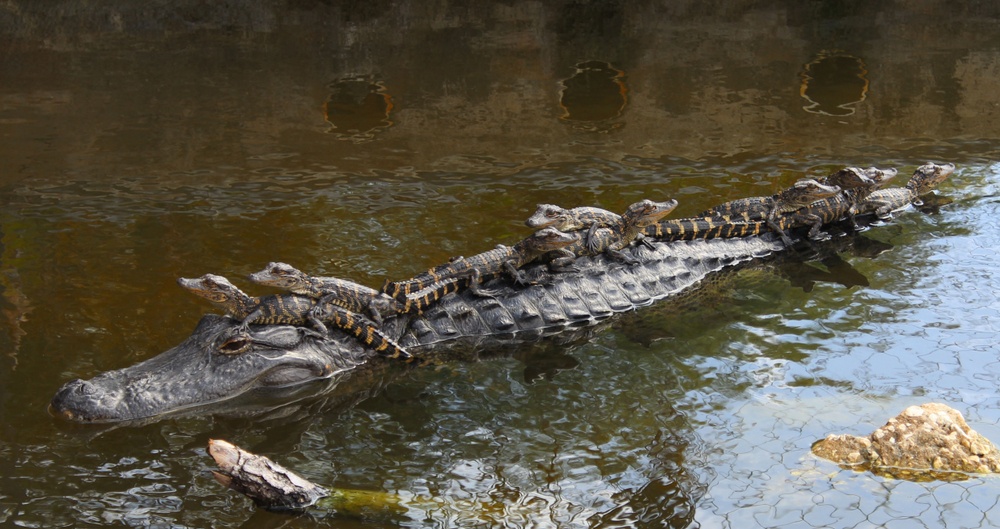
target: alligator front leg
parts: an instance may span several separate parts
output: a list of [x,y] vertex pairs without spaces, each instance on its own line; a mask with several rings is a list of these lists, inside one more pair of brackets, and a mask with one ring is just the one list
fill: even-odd
[[577,257],[575,253],[566,249],[562,249],[549,252],[550,260],[548,264],[549,270],[555,273],[566,273],[579,271],[579,268],[573,265]]
[[638,259],[622,250],[617,250],[609,248],[604,251],[604,254],[618,261],[625,263],[626,265],[633,266],[639,264],[641,261]]
[[808,233],[808,239],[815,241],[826,241],[832,239],[831,235],[822,231],[823,219],[818,216],[810,216],[807,220],[807,222],[811,223],[811,227]]
[[785,247],[790,247],[794,245],[794,241],[789,237],[776,218],[770,217],[766,219],[767,226],[775,233],[777,233],[781,239]]
[[869,230],[867,227],[863,227],[858,224],[856,217],[858,210],[857,205],[852,205],[849,209],[847,213],[848,219],[852,227],[855,232],[861,232]]

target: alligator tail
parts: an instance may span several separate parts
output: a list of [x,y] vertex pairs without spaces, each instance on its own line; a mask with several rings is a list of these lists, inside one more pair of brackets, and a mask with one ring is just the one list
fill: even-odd
[[471,278],[467,277],[454,278],[440,280],[426,287],[409,294],[400,294],[395,299],[401,306],[398,312],[409,314],[421,314],[426,309],[436,303],[446,295],[460,290],[461,288],[470,286]]
[[761,221],[744,222],[715,217],[703,217],[701,218],[688,218],[664,220],[645,228],[642,234],[664,241],[691,240],[704,239],[743,237],[762,234],[768,230],[767,222]]
[[321,321],[326,322],[349,333],[357,338],[365,345],[374,350],[381,355],[389,358],[400,359],[410,362],[414,361],[415,357],[394,341],[379,330],[375,323],[360,315],[352,312],[334,304],[329,303],[316,306],[315,317]]

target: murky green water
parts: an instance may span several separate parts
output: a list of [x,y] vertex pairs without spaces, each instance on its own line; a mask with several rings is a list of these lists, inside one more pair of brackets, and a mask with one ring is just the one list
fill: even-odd
[[[997,358],[1000,185],[1000,10],[941,2],[888,6],[792,2],[703,4],[696,2],[463,4],[246,2],[240,7],[182,2],[160,5],[7,2],[0,12],[0,526],[87,526],[290,527],[460,526],[468,513],[415,510],[393,518],[293,518],[262,512],[213,481],[206,440],[219,437],[271,456],[321,484],[497,503],[503,510],[479,514],[484,525],[523,527],[984,527],[1000,525],[996,478],[910,484],[847,471],[808,455],[810,443],[830,433],[867,433],[909,405],[939,400],[956,408],[984,435],[1000,442],[1000,363]],[[275,259],[376,286],[461,254],[468,255],[526,235],[522,222],[539,202],[621,208],[641,197],[679,199],[681,216],[737,196],[762,194],[843,165],[896,166],[905,175],[924,161],[955,162],[960,169],[939,193],[954,201],[927,213],[913,211],[816,261],[730,273],[707,286],[695,308],[678,312],[668,302],[628,315],[586,341],[524,348],[488,361],[455,362],[313,398],[251,418],[198,416],[114,429],[75,428],[47,416],[46,403],[64,381],[134,364],[182,341],[209,307],[178,289],[174,279],[214,271],[237,279]]]

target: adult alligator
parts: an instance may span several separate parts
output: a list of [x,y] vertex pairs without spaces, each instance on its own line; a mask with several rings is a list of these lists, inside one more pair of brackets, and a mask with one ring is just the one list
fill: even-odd
[[[589,327],[614,315],[675,296],[715,272],[786,250],[786,245],[772,233],[751,237],[650,243],[652,248],[639,246],[629,249],[638,263],[633,265],[599,255],[578,258],[575,271],[552,273],[543,263],[523,269],[530,284],[520,286],[502,276],[485,283],[492,296],[482,298],[467,290],[448,296],[421,314],[399,314],[386,317],[380,330],[407,350],[418,355],[430,355],[449,344],[461,344],[468,347],[534,340],[572,328]],[[187,340],[155,357],[135,365],[95,376],[89,380],[71,380],[58,391],[51,403],[51,412],[70,421],[96,423],[138,420],[206,404],[215,404],[264,388],[285,388],[323,379],[337,380],[388,361],[358,342],[356,338],[334,328],[322,339],[286,325],[253,326],[245,333],[236,332],[242,323],[229,317],[205,315]],[[797,242],[805,238],[798,230],[788,235]],[[241,354],[224,354],[235,350]]]

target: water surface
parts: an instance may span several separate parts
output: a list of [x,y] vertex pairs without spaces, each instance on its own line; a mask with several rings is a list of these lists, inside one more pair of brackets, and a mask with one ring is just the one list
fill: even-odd
[[[0,526],[352,527],[462,525],[468,513],[412,511],[396,518],[295,518],[262,512],[211,480],[206,440],[219,437],[272,457],[323,485],[481,501],[504,506],[479,521],[514,527],[984,527],[1000,525],[995,478],[915,484],[846,471],[809,455],[809,444],[830,433],[866,434],[911,404],[939,401],[959,409],[979,432],[1000,442],[1000,363],[996,362],[998,213],[1000,14],[993,6],[960,7],[944,2],[892,6],[790,2],[731,2],[710,9],[697,2],[444,4],[247,2],[240,9],[189,2],[154,5],[9,2],[0,14]],[[622,209],[639,198],[677,198],[681,216],[732,198],[763,194],[846,165],[898,167],[903,177],[925,161],[954,162],[960,169],[938,192],[951,203],[902,215],[891,224],[823,248],[817,259],[742,270],[714,278],[680,307],[669,301],[625,316],[586,339],[524,347],[482,362],[456,361],[305,398],[254,417],[195,416],[111,429],[77,428],[47,416],[46,403],[65,381],[134,364],[178,343],[211,308],[176,287],[175,278],[213,272],[240,280],[273,259],[374,285],[526,236],[523,220],[542,202]]]

